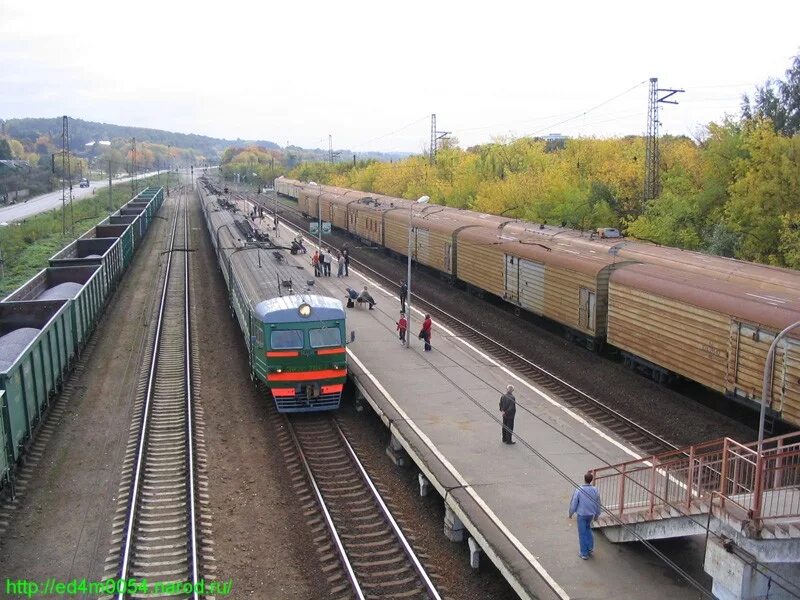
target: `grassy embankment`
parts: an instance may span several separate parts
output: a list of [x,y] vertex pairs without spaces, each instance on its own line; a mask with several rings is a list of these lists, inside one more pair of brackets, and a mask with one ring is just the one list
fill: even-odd
[[[130,182],[112,185],[112,192],[110,202],[107,188],[97,190],[93,196],[73,202],[74,226],[74,237],[72,231],[69,206],[66,215],[66,235],[62,235],[62,211],[60,207],[5,226],[0,228],[0,248],[2,252],[4,275],[0,281],[0,298],[4,297],[24,283],[39,271],[47,267],[49,258],[119,208],[133,197]],[[137,181],[137,192],[149,185],[159,185],[156,176]],[[167,177],[171,176],[169,183],[170,188],[177,184],[177,175],[173,173],[161,175],[161,186],[167,187]]]

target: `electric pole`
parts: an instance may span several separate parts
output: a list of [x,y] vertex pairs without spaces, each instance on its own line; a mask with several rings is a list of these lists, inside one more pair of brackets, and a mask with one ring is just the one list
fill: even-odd
[[69,131],[68,116],[63,116],[62,121],[62,149],[61,153],[62,163],[62,235],[66,235],[66,205],[68,199],[71,213],[71,227],[74,236],[74,214],[72,210],[72,191],[71,172],[69,152]]
[[431,114],[431,132],[430,155],[430,164],[434,165],[436,161],[437,144],[439,140],[447,139],[447,136],[453,132],[445,131],[438,131],[436,125],[436,113]]
[[[660,122],[658,116],[660,103],[678,105],[677,101],[668,99],[678,93],[683,93],[684,89],[664,89],[658,88],[658,78],[654,77],[650,79],[650,87],[648,107],[648,119],[646,143],[644,197],[644,202],[658,197],[660,191],[659,187],[659,150],[658,143]],[[660,96],[661,92],[666,95]]]
[[112,181],[111,166],[111,162],[109,159],[108,164],[108,186],[109,214],[113,213],[112,190]]
[[136,196],[136,141],[134,136],[132,139],[131,162],[131,185],[132,197]]
[[336,158],[338,158],[340,154],[340,152],[335,152],[333,151],[332,142],[332,136],[333,135],[329,134],[329,163],[334,164]]

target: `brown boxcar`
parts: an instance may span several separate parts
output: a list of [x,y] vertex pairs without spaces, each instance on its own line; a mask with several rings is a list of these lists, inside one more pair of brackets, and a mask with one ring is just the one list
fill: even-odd
[[298,199],[300,191],[308,184],[294,179],[289,179],[282,176],[275,180],[275,190],[277,193],[291,198]]
[[[456,236],[461,229],[478,226],[455,217],[441,206],[435,205],[414,206],[413,227],[411,236],[412,254],[413,259],[421,264],[451,275],[456,274]],[[405,207],[386,212],[384,218],[384,246],[404,256],[408,254],[409,228],[409,208]],[[414,204],[409,202],[409,207]]]
[[[790,296],[766,298],[751,292],[749,287],[690,272],[649,264],[626,265],[612,274],[609,292],[608,342],[626,352],[719,392],[742,399],[755,405],[760,402],[763,373],[767,352],[778,331],[800,319],[800,302]],[[779,344],[772,379],[772,410],[790,423],[800,426],[800,331]]]
[[458,255],[457,272],[458,278],[476,287],[490,292],[524,309],[562,324],[591,338],[602,339],[606,331],[608,279],[611,272],[624,264],[606,255],[554,249],[538,242],[536,238],[511,236],[494,229],[475,227],[461,230],[458,234]]

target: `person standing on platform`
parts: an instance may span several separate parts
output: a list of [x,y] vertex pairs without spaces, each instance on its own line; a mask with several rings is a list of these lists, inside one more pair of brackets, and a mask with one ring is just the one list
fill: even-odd
[[337,255],[337,278],[339,278],[343,277],[344,267],[344,260],[340,252]]
[[349,270],[350,256],[349,251],[346,246],[342,249],[342,253],[344,260],[344,274],[346,277],[349,276]]
[[320,276],[326,276],[326,267],[327,255],[324,250],[320,250],[319,260],[320,264]]
[[320,272],[320,268],[319,264],[320,256],[319,251],[315,251],[315,252],[312,257],[312,264],[314,268],[314,273],[315,277],[319,276]]
[[516,400],[513,394],[514,389],[513,385],[508,385],[505,393],[500,398],[499,408],[502,415],[503,428],[502,429],[502,442],[506,444],[516,444],[513,440],[513,432],[516,409]]
[[397,323],[397,330],[399,333],[399,339],[401,343],[405,343],[405,339],[406,333],[408,326],[408,322],[405,316],[404,312],[401,312],[399,321]]
[[600,517],[601,511],[601,505],[599,492],[596,487],[592,485],[593,473],[585,473],[584,478],[584,484],[574,491],[569,508],[569,518],[572,518],[573,514],[577,514],[579,545],[579,557],[585,561],[593,554],[594,541],[591,526],[592,521]]
[[401,283],[399,291],[399,296],[401,304],[401,312],[405,312],[406,308],[405,307],[406,298],[408,293],[408,288],[407,284],[405,280],[401,280]]
[[325,270],[325,276],[330,277],[331,275],[332,254],[328,251],[325,255],[325,264],[324,262]]
[[419,335],[419,338],[424,340],[424,351],[431,351],[432,349],[431,343],[432,327],[432,322],[430,314],[426,314],[423,323],[422,328]]

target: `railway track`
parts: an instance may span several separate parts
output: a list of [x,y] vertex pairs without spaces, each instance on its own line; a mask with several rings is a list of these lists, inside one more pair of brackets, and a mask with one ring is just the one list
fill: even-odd
[[331,588],[331,598],[375,598],[441,599],[439,593],[422,563],[390,512],[377,487],[370,478],[334,417],[327,415],[282,417],[278,429],[287,464],[294,477],[308,483],[308,497],[315,499],[305,507],[318,534],[316,538]]
[[198,582],[201,576],[200,523],[197,503],[205,501],[204,477],[197,463],[205,464],[202,448],[198,449],[193,392],[188,241],[189,237],[187,195],[184,191],[178,201],[166,255],[165,276],[145,371],[140,381],[120,488],[120,503],[115,520],[111,553],[107,561],[106,578],[134,582],[129,589],[119,586],[112,597],[120,599],[147,595],[140,582],[147,579],[147,593],[165,598],[198,598]]
[[[628,442],[646,455],[675,450],[677,446],[564,380],[505,345],[490,335],[481,331],[427,299],[412,293],[415,307],[432,315],[438,324],[444,325],[503,364],[507,365],[543,389],[556,395],[567,404]],[[279,213],[283,219],[302,230],[307,221],[298,210],[285,201],[279,201]],[[369,265],[351,257],[351,262],[390,289],[399,290],[397,283],[392,277],[378,271]],[[233,194],[241,199],[258,203],[258,199],[251,195]],[[267,211],[274,212],[273,203],[264,199],[261,203]],[[335,247],[323,241],[323,245]]]

